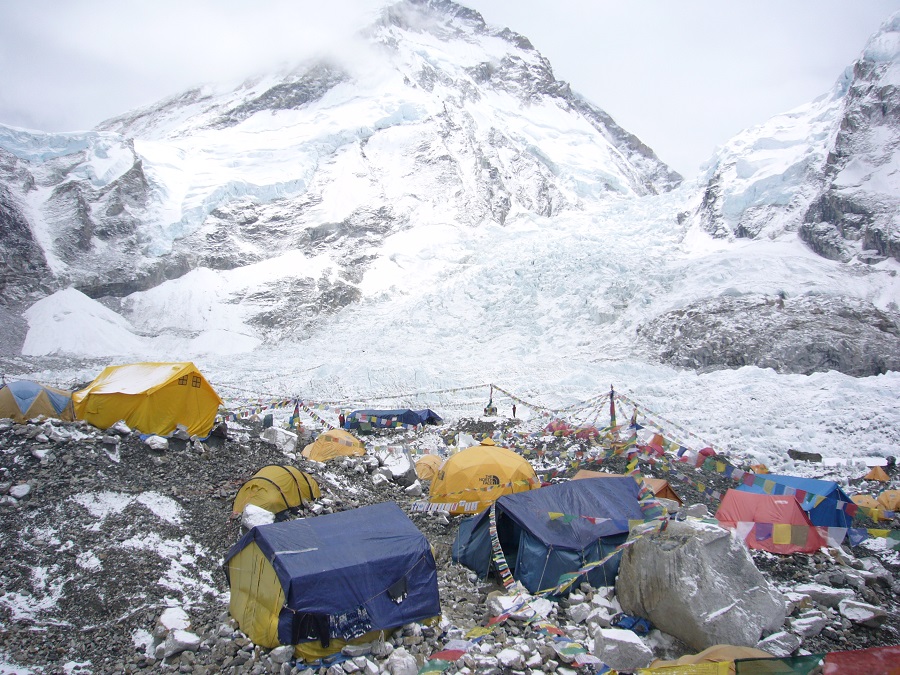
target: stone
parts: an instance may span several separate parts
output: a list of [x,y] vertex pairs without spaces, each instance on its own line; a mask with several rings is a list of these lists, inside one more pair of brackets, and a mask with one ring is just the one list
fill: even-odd
[[887,612],[877,606],[849,599],[841,600],[838,606],[838,610],[842,616],[856,624],[862,625],[873,628],[880,627],[888,617]]
[[419,668],[416,659],[403,647],[397,647],[390,655],[384,665],[384,670],[392,675],[417,675]]
[[284,429],[272,426],[264,429],[261,435],[262,439],[276,446],[282,453],[292,452],[297,448],[297,434]]
[[784,631],[780,631],[768,636],[757,644],[756,648],[769,653],[778,658],[785,658],[790,656],[802,645],[802,639],[795,634]]
[[525,667],[525,657],[519,650],[512,648],[504,648],[497,654],[497,658],[501,667],[510,669],[519,670]]
[[32,486],[27,483],[21,483],[13,486],[9,490],[9,495],[17,500],[23,499],[29,496],[32,490]]
[[275,514],[267,510],[253,504],[247,504],[244,509],[241,516],[241,524],[247,531],[256,526],[268,524],[275,522]]
[[170,607],[163,611],[158,620],[159,625],[164,628],[167,632],[173,630],[184,630],[190,627],[191,622],[189,617],[185,610],[179,607]]
[[594,655],[613,670],[629,672],[642,668],[648,667],[654,658],[653,652],[633,631],[614,628],[600,628],[594,634]]
[[152,435],[145,439],[144,443],[153,450],[158,451],[164,451],[168,449],[168,441],[164,438],[156,435]]
[[642,535],[624,551],[616,583],[616,596],[624,612],[646,618],[657,628],[676,637],[697,652],[718,643],[755,647],[763,633],[780,630],[785,620],[786,610],[783,597],[757,569],[746,547],[726,530],[713,524],[690,521],[670,521],[665,531]]
[[803,613],[798,617],[790,621],[790,630],[803,638],[807,638],[817,636],[830,622],[830,618],[823,612],[816,610],[812,610]]
[[584,623],[589,615],[591,614],[592,608],[590,604],[583,602],[570,606],[567,610],[567,615],[570,621],[577,624]]
[[268,656],[271,661],[276,664],[284,664],[291,660],[295,651],[292,645],[281,645],[270,650]]
[[855,594],[853,590],[849,589],[835,588],[823,584],[813,583],[808,584],[801,584],[793,588],[795,592],[807,595],[816,603],[820,605],[833,608],[837,608],[839,604],[842,600],[854,598]]
[[164,643],[164,657],[167,658],[185,651],[197,651],[201,641],[200,637],[193,633],[183,630],[172,630],[167,635]]

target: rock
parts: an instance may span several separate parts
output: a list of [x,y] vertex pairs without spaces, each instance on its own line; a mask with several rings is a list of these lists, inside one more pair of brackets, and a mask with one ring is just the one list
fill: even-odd
[[390,654],[384,666],[385,671],[393,675],[417,675],[419,669],[416,659],[403,647],[399,647]]
[[783,597],[757,569],[746,547],[723,528],[707,523],[670,521],[665,531],[642,536],[624,551],[616,583],[616,597],[626,613],[647,618],[654,626],[678,638],[698,652],[717,643],[755,647],[764,631],[779,630],[783,624],[786,615]]
[[340,650],[343,654],[352,658],[364,656],[371,654],[373,650],[373,646],[372,643],[365,643],[361,644],[347,644]]
[[837,608],[841,601],[847,599],[852,599],[855,595],[853,590],[849,589],[835,588],[821,584],[801,584],[793,588],[795,592],[807,595],[816,603],[820,605],[833,608]]
[[790,627],[792,631],[803,638],[807,638],[817,636],[830,622],[830,618],[822,612],[817,610],[812,610],[803,613],[798,617],[790,621]]
[[120,420],[107,429],[107,431],[121,436],[127,436],[131,434],[131,430],[124,420]]
[[276,664],[284,664],[291,660],[295,651],[292,645],[281,645],[270,650],[268,656],[271,661]]
[[21,483],[11,487],[9,490],[9,495],[17,500],[24,499],[29,496],[32,490],[32,486],[27,483]]
[[501,667],[510,669],[519,670],[525,667],[525,657],[519,650],[512,648],[504,648],[497,655],[497,659]]
[[246,504],[241,516],[241,521],[242,527],[249,530],[256,526],[268,524],[275,522],[275,514],[267,510],[253,504]]
[[372,475],[372,483],[374,487],[379,487],[390,483],[390,479],[387,475],[376,470]]
[[708,508],[703,504],[696,503],[686,506],[682,506],[679,511],[679,517],[706,518],[710,518],[710,514]]
[[163,611],[158,620],[158,624],[168,632],[174,630],[184,630],[190,627],[191,622],[187,613],[181,607],[170,607]]
[[167,634],[164,644],[164,659],[185,651],[197,651],[200,645],[201,641],[200,637],[193,633],[183,630],[172,630]]
[[593,609],[590,604],[584,602],[569,606],[567,610],[567,615],[570,621],[577,624],[584,623]]
[[642,668],[648,667],[654,658],[652,650],[632,631],[613,628],[606,629],[600,628],[594,634],[594,655],[613,670],[629,672]]
[[880,627],[887,618],[887,612],[876,606],[849,599],[844,599],[839,602],[838,609],[841,615],[856,624],[862,625],[873,628]]
[[422,496],[423,492],[421,483],[417,479],[413,484],[405,488],[404,491],[407,495],[414,497]]
[[144,443],[148,446],[153,450],[160,451],[164,451],[168,449],[168,441],[164,438],[156,435],[152,435],[145,439]]
[[294,451],[297,446],[297,434],[284,429],[272,426],[263,430],[261,437],[266,441],[273,444],[285,453]]
[[756,648],[769,653],[778,658],[785,658],[790,656],[802,645],[802,639],[798,636],[788,632],[780,631],[767,637],[756,645]]

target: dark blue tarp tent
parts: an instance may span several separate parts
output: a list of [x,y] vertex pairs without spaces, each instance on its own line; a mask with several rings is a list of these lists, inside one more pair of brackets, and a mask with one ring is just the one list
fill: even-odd
[[376,428],[391,428],[400,425],[416,426],[426,424],[439,424],[444,420],[430,409],[417,410],[405,409],[393,409],[391,410],[358,410],[351,412],[345,421],[345,428],[368,430]]
[[[497,535],[512,576],[533,593],[556,586],[562,574],[575,572],[587,563],[598,561],[627,539],[630,520],[644,520],[638,500],[639,488],[634,478],[627,477],[591,478],[552,485],[529,491],[501,496],[495,503]],[[490,508],[480,514],[461,521],[452,552],[453,560],[467,566],[484,579],[492,568],[490,525]],[[593,586],[614,585],[619,565],[619,555],[592,570],[585,577]],[[563,515],[552,518],[550,513]]]
[[[396,503],[387,502],[332,514],[254,527],[231,548],[225,558],[225,571],[229,571],[228,561],[254,542],[272,566],[284,592],[284,605],[278,614],[278,639],[281,644],[296,644],[311,640],[310,627],[320,626],[318,637],[326,647],[329,639],[345,639],[372,630],[393,628],[441,615],[435,562],[428,541]],[[231,570],[229,584],[236,588],[233,576],[239,572]]]
[[[742,484],[736,489],[747,492],[779,495],[794,494],[803,509],[808,512],[811,523],[817,526],[852,527],[852,517],[844,511],[843,504],[853,503],[836,482],[826,480],[774,474],[762,474],[755,477],[753,485]],[[772,481],[773,485],[771,490],[765,490],[765,481]],[[797,494],[798,489],[806,494]],[[817,495],[825,499],[816,500]]]

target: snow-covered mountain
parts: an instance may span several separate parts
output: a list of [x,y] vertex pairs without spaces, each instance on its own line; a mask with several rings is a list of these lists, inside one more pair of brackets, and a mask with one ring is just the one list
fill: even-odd
[[[479,14],[447,0],[404,0],[386,9],[353,51],[234,86],[201,87],[106,122],[90,132],[51,135],[0,126],[0,219],[10,235],[2,241],[3,338],[21,371],[39,357],[196,359],[227,374],[239,358],[243,370],[231,377],[262,382],[304,372],[319,385],[359,380],[376,385],[406,377],[438,386],[504,376],[529,387],[549,384],[589,391],[608,380],[604,366],[630,364],[653,380],[659,364],[703,372],[748,366],[801,375],[832,370],[861,378],[900,370],[900,284],[892,224],[893,75],[899,19],[891,18],[829,95],[741,134],[723,147],[699,182],[683,184],[645,145],[554,76],[550,65],[521,34],[486,25]],[[840,232],[841,256],[821,243],[828,227]],[[847,222],[863,223],[855,240]],[[296,392],[298,378],[280,380]]]

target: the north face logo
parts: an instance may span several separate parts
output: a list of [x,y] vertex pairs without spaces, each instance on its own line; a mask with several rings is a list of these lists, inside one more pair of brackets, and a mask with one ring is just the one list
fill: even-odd
[[500,481],[498,477],[494,475],[483,476],[480,480],[483,484],[487,486],[496,486],[500,484]]

